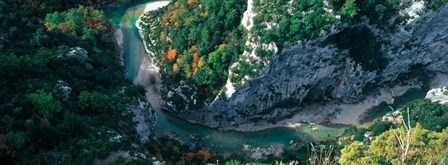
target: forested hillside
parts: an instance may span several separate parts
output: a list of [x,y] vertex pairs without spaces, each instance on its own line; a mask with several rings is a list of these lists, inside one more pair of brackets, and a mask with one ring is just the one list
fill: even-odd
[[125,109],[130,105],[137,104],[138,98],[143,99],[143,87],[133,85],[127,81],[123,68],[117,55],[114,40],[112,34],[112,25],[105,17],[102,11],[91,7],[104,4],[100,1],[88,1],[6,0],[1,0],[0,5],[0,81],[1,87],[0,92],[0,162],[7,164],[14,162],[20,164],[90,164],[95,159],[104,159],[110,152],[127,148],[138,139],[134,129],[130,129],[134,124],[131,120],[132,115]]
[[246,7],[246,2],[238,0],[221,1],[209,0],[180,0],[174,2],[160,10],[147,13],[142,19],[142,23],[143,38],[146,42],[149,49],[155,53],[154,57],[161,68],[161,74],[165,88],[164,92],[169,94],[163,98],[172,102],[177,107],[186,107],[185,110],[194,109],[199,109],[212,101],[220,92],[227,79],[229,66],[238,59],[244,48],[245,32],[239,25],[241,21],[242,14]]

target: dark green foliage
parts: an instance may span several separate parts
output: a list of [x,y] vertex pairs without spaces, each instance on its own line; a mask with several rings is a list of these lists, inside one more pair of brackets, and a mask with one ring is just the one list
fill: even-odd
[[99,110],[107,108],[108,99],[107,96],[104,95],[96,91],[92,92],[92,93],[85,91],[81,91],[80,95],[79,96],[79,102],[81,109],[88,109],[95,110]]
[[46,117],[52,116],[53,114],[57,113],[62,109],[60,101],[54,99],[51,93],[46,93],[42,90],[39,90],[35,93],[33,93],[28,96],[28,97],[36,110],[37,110],[39,114],[43,115]]
[[356,4],[359,8],[359,16],[367,16],[369,19],[371,23],[378,24],[381,26],[390,26],[390,20],[393,16],[397,15],[399,10],[401,0],[356,0],[355,2]]
[[347,49],[351,58],[356,62],[361,64],[364,70],[373,71],[375,70],[380,72],[388,65],[388,60],[385,58],[380,50],[381,46],[381,42],[377,40],[374,34],[367,28],[350,28],[342,31],[334,35],[329,37],[326,41],[326,43],[331,43],[336,45],[342,49]]
[[361,128],[357,129],[354,135],[353,140],[358,141],[363,141],[364,137],[364,135],[368,130],[364,128]]
[[403,117],[406,122],[408,117],[407,116],[406,111],[409,107],[410,112],[410,116],[411,126],[415,126],[416,122],[420,123],[421,124],[423,128],[434,131],[440,131],[448,126],[448,106],[434,102],[431,102],[431,100],[425,100],[417,100],[408,104],[403,107],[402,106]]
[[16,150],[22,149],[24,146],[26,140],[25,133],[21,131],[17,132],[8,132],[6,135],[6,144],[12,148]]
[[[290,13],[285,9],[289,7],[288,1],[277,1],[270,4],[260,0],[254,0],[255,11],[261,10],[254,18],[253,35],[261,37],[261,42],[266,43],[275,42],[278,46],[282,46],[284,41],[292,43],[313,37],[322,35],[321,33],[328,30],[332,24],[336,23],[335,19],[325,13],[326,12],[322,9],[324,4],[322,0],[314,0],[294,1],[292,4],[292,10],[297,12]],[[279,24],[279,27],[267,28],[266,22],[274,22]],[[309,12],[309,14],[304,14],[301,12]]]
[[347,136],[354,135],[356,133],[357,129],[357,127],[356,126],[352,126],[344,130],[342,134],[343,136]]
[[[302,164],[306,164],[310,155],[310,150],[311,146],[308,144],[309,145],[304,145],[295,149],[290,150],[286,150],[281,156],[281,160],[284,162],[293,161],[298,161]],[[272,163],[274,163],[273,161]]]
[[[131,141],[136,141],[137,136],[132,128],[133,123],[125,110],[126,105],[134,103],[143,98],[142,89],[133,85],[126,80],[123,68],[117,60],[111,25],[102,12],[91,7],[82,7],[77,4],[98,4],[106,1],[98,0],[93,3],[88,1],[22,0],[0,0],[0,47],[0,96],[0,163],[5,164],[92,164],[95,158],[104,158],[112,151],[129,148]],[[73,57],[66,57],[67,53],[77,46],[87,51],[87,56],[77,55]],[[67,93],[67,98],[61,94],[61,84],[71,88],[71,93]],[[109,141],[118,134],[122,135],[121,142]]]
[[373,136],[377,136],[386,131],[390,129],[393,125],[392,123],[385,121],[375,121],[368,129],[370,130]]

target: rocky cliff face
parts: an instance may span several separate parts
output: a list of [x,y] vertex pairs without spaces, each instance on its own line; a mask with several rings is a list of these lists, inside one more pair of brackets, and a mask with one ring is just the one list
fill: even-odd
[[429,12],[419,24],[415,22],[406,29],[402,27],[400,31],[395,33],[388,33],[369,25],[356,25],[368,27],[382,42],[381,52],[389,64],[381,71],[364,71],[361,65],[350,58],[348,51],[339,49],[335,45],[322,44],[326,37],[320,38],[308,43],[294,46],[277,54],[265,69],[261,71],[260,75],[240,88],[229,98],[219,98],[212,104],[199,112],[186,112],[178,111],[173,113],[191,122],[213,127],[225,128],[244,123],[255,122],[261,120],[270,121],[286,117],[294,113],[300,112],[300,107],[304,99],[313,95],[326,94],[328,100],[350,103],[358,102],[363,99],[366,87],[391,84],[397,79],[399,75],[407,73],[419,66],[431,72],[448,72],[448,50],[448,18],[448,6],[443,6],[438,11]]
[[157,117],[155,113],[151,108],[146,102],[140,102],[139,105],[130,105],[126,108],[129,112],[133,113],[134,117],[131,119],[136,123],[135,128],[135,129],[140,138],[140,142],[143,144],[149,142],[154,128],[157,121]]

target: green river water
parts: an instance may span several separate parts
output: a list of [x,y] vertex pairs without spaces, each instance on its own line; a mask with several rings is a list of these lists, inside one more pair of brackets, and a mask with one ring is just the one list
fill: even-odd
[[[203,138],[203,142],[207,144],[215,147],[224,151],[230,151],[238,149],[241,149],[244,144],[260,147],[277,146],[283,146],[290,143],[290,140],[301,141],[300,134],[302,133],[297,130],[289,128],[275,128],[257,132],[251,132],[223,131],[192,124],[172,116],[164,112],[157,111],[158,119],[155,131],[156,136],[166,135],[174,132],[178,138],[184,141],[192,141],[189,136],[193,134],[199,135]],[[110,19],[121,27],[123,32],[123,43],[125,66],[129,79],[132,80],[137,76],[141,61],[146,54],[141,38],[139,37],[138,30],[134,25],[139,16],[143,14],[146,4],[154,3],[156,2],[140,2],[132,4],[134,6],[124,6],[113,10],[115,11],[106,11],[106,13]],[[423,97],[419,93],[415,94],[407,92],[401,99],[407,101]],[[383,107],[379,106],[378,114],[373,113],[366,118],[373,118],[385,112],[387,107]],[[342,128],[336,128],[341,132]]]

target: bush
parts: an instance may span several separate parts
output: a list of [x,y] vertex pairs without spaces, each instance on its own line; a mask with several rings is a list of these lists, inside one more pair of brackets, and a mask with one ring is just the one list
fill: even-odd
[[388,130],[392,127],[392,123],[385,121],[375,121],[368,129],[371,131],[374,136],[376,136]]
[[436,102],[431,102],[433,101],[425,99],[421,99],[412,102],[402,107],[404,121],[405,120],[406,122],[408,117],[405,110],[409,108],[410,112],[410,116],[411,126],[415,126],[417,122],[421,124],[423,128],[434,131],[440,131],[448,126],[448,105],[440,104]]

